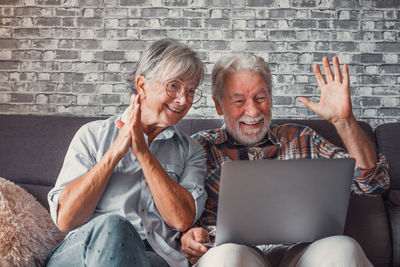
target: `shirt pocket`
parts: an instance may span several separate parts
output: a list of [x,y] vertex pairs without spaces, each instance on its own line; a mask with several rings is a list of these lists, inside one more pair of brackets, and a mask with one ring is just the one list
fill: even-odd
[[175,164],[161,164],[161,165],[166,172],[170,177],[172,179],[176,182],[179,183],[181,177],[183,173],[183,167],[179,165]]

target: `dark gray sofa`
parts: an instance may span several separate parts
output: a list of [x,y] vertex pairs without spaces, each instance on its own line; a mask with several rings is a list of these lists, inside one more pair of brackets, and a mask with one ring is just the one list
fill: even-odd
[[[68,146],[73,136],[80,126],[89,121],[102,118],[23,115],[0,115],[0,176],[10,180],[20,185],[35,196],[44,206],[48,209],[47,194],[54,184],[63,161]],[[377,146],[377,149],[385,153],[390,164],[391,190],[382,196],[373,198],[369,197],[352,196],[350,202],[345,230],[345,234],[355,238],[360,244],[375,267],[400,266],[400,166],[396,165],[399,161],[400,142],[398,138],[400,134],[400,123],[385,124],[378,127],[374,132],[367,123],[360,122],[361,126]],[[275,120],[276,123],[293,122],[308,125],[332,142],[338,145],[343,145],[334,128],[325,120]],[[218,128],[221,124],[221,120],[213,119],[187,119],[179,122],[178,127],[190,134],[203,129]]]

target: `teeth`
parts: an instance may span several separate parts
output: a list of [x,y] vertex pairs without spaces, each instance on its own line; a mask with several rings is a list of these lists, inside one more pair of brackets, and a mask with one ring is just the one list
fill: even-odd
[[243,124],[250,125],[255,125],[259,123],[261,121],[259,120],[260,121],[250,122],[246,122],[242,121]]
[[167,106],[168,108],[173,111],[179,113],[182,111],[180,110],[175,109],[168,105]]

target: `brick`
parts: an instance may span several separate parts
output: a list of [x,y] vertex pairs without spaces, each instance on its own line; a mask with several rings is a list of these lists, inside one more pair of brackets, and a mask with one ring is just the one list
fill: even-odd
[[[140,10],[141,14],[141,17],[168,17],[168,9],[164,8],[144,8]],[[200,14],[202,12],[197,12],[193,10],[194,11],[184,11],[184,17],[196,17],[196,14]],[[202,17],[201,15],[200,17]]]
[[152,39],[159,39],[167,36],[167,30],[163,29],[153,29],[151,30],[141,30],[141,33],[142,37]]
[[334,26],[336,29],[343,30],[358,30],[359,26],[359,21],[351,20],[341,20],[339,21],[334,21]]
[[271,9],[269,13],[269,18],[290,18],[288,19],[294,18],[296,14],[296,10],[292,9]]
[[188,0],[162,0],[163,5],[166,6],[175,7],[179,7],[188,6]]
[[[104,1],[105,3],[107,1],[100,0],[77,0],[78,2],[76,6],[85,7],[96,7],[96,8],[104,6]],[[109,2],[111,2],[110,0],[106,0]],[[127,0],[129,1],[131,0]]]
[[361,14],[361,18],[364,19],[383,19],[384,15],[383,11],[379,10],[363,10]]
[[292,97],[284,96],[274,96],[273,99],[273,104],[278,106],[281,105],[290,105],[294,102],[293,101]]
[[261,28],[265,29],[276,28],[276,26],[277,22],[274,20],[248,20],[247,25],[248,28]]
[[256,41],[249,41],[251,42],[247,42],[247,47],[246,51],[274,51],[275,49],[275,44],[274,42],[264,41],[266,42]]
[[21,5],[21,0],[0,0],[0,5],[13,5],[17,6]]
[[101,28],[102,26],[102,19],[94,18],[79,18],[78,17],[77,22],[78,27],[86,28],[84,27],[91,28]]
[[169,18],[161,20],[161,25],[168,27],[183,27],[183,28],[188,26],[188,21],[187,19],[177,18]]
[[317,1],[315,0],[291,0],[291,3],[293,7],[299,7],[303,8],[310,7],[316,7],[317,5]]
[[58,8],[54,11],[57,12],[54,14],[58,17],[78,17],[80,15],[81,11],[81,9],[79,8]]
[[276,1],[272,0],[247,0],[247,6],[250,7],[276,7],[277,5]]
[[315,49],[315,42],[289,42],[288,47],[289,50],[302,51],[314,51]]
[[30,94],[16,93],[11,93],[10,96],[10,102],[15,103],[32,103],[34,99],[34,95]]
[[317,51],[329,51],[331,48],[331,42],[325,41],[322,42],[320,41],[316,43],[316,47]]
[[13,52],[13,59],[16,60],[21,60],[21,61],[25,60],[29,60],[38,61],[41,59],[42,53],[41,51],[33,50],[18,50]]
[[17,28],[15,29],[14,30],[14,38],[17,37],[25,38],[30,37],[34,37],[36,38],[39,34],[39,29],[37,28]]
[[121,102],[121,100],[120,95],[103,95],[102,94],[101,99],[102,104],[120,104]]
[[78,51],[66,50],[57,50],[55,55],[56,57],[56,59],[68,60],[72,60],[80,58],[79,57],[79,53]]
[[377,8],[400,8],[400,2],[397,0],[376,0],[377,1],[374,1],[376,9]]
[[214,51],[223,50],[228,50],[229,48],[229,43],[225,41],[203,41],[202,44],[202,48]]
[[291,26],[294,28],[300,28],[305,29],[312,28],[316,28],[317,23],[316,22],[315,20],[293,20]]
[[96,92],[96,88],[97,86],[93,84],[74,84],[72,91],[73,92],[86,94],[88,93],[92,93]]
[[231,23],[230,20],[226,19],[208,19],[204,21],[204,23],[205,27],[209,28],[226,29],[230,28]]
[[121,73],[114,73],[106,72],[101,74],[99,79],[104,82],[122,82],[124,80]]
[[[19,8],[15,8],[14,13],[15,11],[15,16],[27,16],[32,17],[41,16],[41,8],[35,7],[17,7]],[[10,0],[12,1],[14,0]]]
[[[183,17],[192,18],[204,18],[208,16],[207,11],[208,10],[204,10],[192,9],[193,10],[187,9],[185,9],[181,12],[183,12]],[[165,13],[162,11],[152,11],[154,10],[158,10],[155,8],[150,8],[148,12],[161,12],[162,14],[157,15],[157,17],[164,17],[163,13]],[[167,14],[164,16],[168,15],[168,10],[165,9]],[[151,15],[149,16],[153,17],[155,16]]]
[[339,8],[348,8],[355,9],[359,10],[360,8],[359,2],[357,1],[347,1],[337,0],[333,0],[332,4],[333,6],[334,7],[338,9]]
[[395,64],[400,62],[399,60],[399,56],[395,54],[384,54],[383,57],[383,62],[386,63],[391,64],[389,63]]
[[0,52],[0,60],[11,60],[12,58],[12,51],[6,51],[4,50]]
[[0,39],[0,49],[17,49],[18,43],[18,41],[14,39]]
[[398,108],[381,108],[378,110],[378,114],[379,116],[392,117],[399,118],[400,116],[400,109]]
[[344,52],[351,51],[357,51],[358,49],[358,44],[354,42],[345,42],[341,41],[339,42],[332,42],[332,48],[336,51]]
[[376,43],[376,52],[391,52],[398,53],[400,50],[400,43],[398,42],[379,42],[381,43]]
[[335,17],[335,13],[333,11],[329,10],[312,10],[311,13],[311,18],[329,19],[333,19]]
[[75,95],[63,94],[51,94],[53,95],[49,95],[49,99],[48,97],[49,103],[62,104],[72,104],[76,103],[77,99],[76,101],[77,97]]
[[234,10],[228,13],[227,11],[224,11],[223,16],[221,17],[225,18],[229,18],[229,15],[232,14],[232,17],[237,18],[248,18],[250,19],[256,17],[255,10],[246,10],[240,9],[242,10]]
[[58,6],[62,5],[61,4],[61,0],[36,0],[37,4],[40,5]]
[[40,26],[47,26],[56,27],[61,25],[61,19],[57,17],[48,18],[46,17],[43,17],[35,19],[35,25]]
[[361,54],[360,62],[363,63],[381,63],[383,58],[383,55],[381,54],[374,54],[368,53],[365,53]]
[[[114,17],[118,18],[127,17],[128,15],[128,10],[124,8],[125,9],[120,9],[114,8],[112,9],[105,9],[103,14],[102,15],[102,17]],[[92,17],[100,17],[101,15],[101,13],[98,11],[97,10],[98,15],[94,13],[96,12],[93,9],[93,13]]]

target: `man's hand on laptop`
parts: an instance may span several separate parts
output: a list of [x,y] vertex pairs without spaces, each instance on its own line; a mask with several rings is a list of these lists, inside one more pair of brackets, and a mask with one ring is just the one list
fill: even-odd
[[182,250],[185,256],[191,264],[196,264],[199,258],[207,252],[208,248],[202,244],[211,241],[208,233],[205,229],[200,227],[195,227],[197,228],[192,228],[182,235],[181,240],[181,244]]

